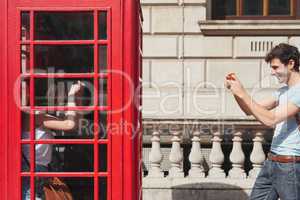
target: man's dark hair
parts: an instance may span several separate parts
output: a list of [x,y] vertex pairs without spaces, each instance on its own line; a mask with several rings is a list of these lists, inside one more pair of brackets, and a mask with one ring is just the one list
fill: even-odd
[[298,72],[299,72],[299,60],[300,54],[297,47],[285,43],[281,43],[279,44],[273,48],[272,47],[271,51],[266,55],[265,60],[268,64],[269,63],[273,60],[271,59],[278,58],[283,64],[287,65],[291,59],[292,60],[294,61],[294,70]]

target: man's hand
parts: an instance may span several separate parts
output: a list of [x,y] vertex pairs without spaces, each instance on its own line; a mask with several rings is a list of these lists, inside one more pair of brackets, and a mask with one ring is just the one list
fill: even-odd
[[231,89],[229,90],[233,93],[232,94],[241,98],[246,94],[246,92],[242,84],[234,73],[230,73],[230,74],[226,76],[225,85],[226,88]]
[[234,76],[233,78],[234,73],[230,73],[226,76],[225,81],[225,83],[224,84],[227,89],[230,89],[230,85],[229,80],[235,80]]

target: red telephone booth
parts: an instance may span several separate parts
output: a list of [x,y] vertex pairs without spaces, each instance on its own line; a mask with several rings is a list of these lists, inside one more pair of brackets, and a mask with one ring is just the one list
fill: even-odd
[[[1,181],[0,200],[43,199],[45,183],[56,176],[66,184],[75,200],[135,200],[142,199],[141,182],[142,173],[141,160],[142,141],[141,120],[141,82],[142,16],[139,1],[131,0],[2,0],[0,4],[0,49],[1,113],[0,120],[1,126],[0,155],[1,159],[0,176]],[[72,94],[71,88],[77,91]]]

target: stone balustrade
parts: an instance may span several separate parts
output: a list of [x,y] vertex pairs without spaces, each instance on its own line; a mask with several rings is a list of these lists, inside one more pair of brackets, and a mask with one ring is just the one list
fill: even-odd
[[[239,194],[234,194],[234,199],[247,199],[257,175],[263,165],[272,135],[272,130],[264,127],[254,120],[233,120],[217,121],[213,120],[209,121],[203,121],[199,120],[195,121],[171,120],[173,121],[164,120],[150,121],[144,120],[144,143],[147,143],[147,137],[152,142],[148,142],[148,148],[151,148],[148,159],[143,161],[147,163],[143,179],[144,195],[144,199],[172,199],[169,192],[180,191],[189,191],[200,192],[196,199],[201,198],[204,193],[209,196],[209,191],[216,191],[216,193],[212,193],[211,199],[218,194],[222,196],[224,192],[228,192],[237,191],[245,193],[244,198]],[[162,146],[167,146],[170,150],[167,158],[162,152]],[[163,159],[169,162],[169,168],[162,168]],[[203,145],[209,154],[205,157],[203,153]],[[152,125],[159,128],[151,132]],[[204,199],[210,199],[209,197]]]

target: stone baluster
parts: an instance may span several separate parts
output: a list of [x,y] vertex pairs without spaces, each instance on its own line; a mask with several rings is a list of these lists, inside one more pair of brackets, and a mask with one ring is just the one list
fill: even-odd
[[209,156],[209,160],[211,163],[212,167],[209,171],[208,176],[210,178],[225,178],[225,172],[221,169],[222,165],[224,162],[224,154],[221,147],[221,143],[222,141],[220,132],[214,132],[213,135],[214,135],[212,141],[212,148]]
[[229,177],[232,178],[246,178],[246,175],[244,170],[244,166],[245,156],[242,149],[242,133],[238,131],[234,133],[234,136],[232,140],[233,142],[233,146],[232,150],[230,154],[230,160],[232,164],[232,168],[229,172]]
[[154,131],[152,134],[151,142],[152,140],[152,146],[151,150],[149,154],[149,158],[150,166],[148,177],[155,177],[160,178],[158,177],[163,177],[164,175],[161,169],[161,164],[163,157],[160,146],[160,134],[158,131]]
[[200,134],[200,132],[198,131],[194,131],[193,134],[192,142],[192,146],[191,151],[189,156],[189,160],[191,164],[191,168],[189,171],[189,177],[194,178],[201,178],[205,177],[205,174],[203,168],[203,164],[204,158],[201,151]]
[[263,133],[258,131],[258,132],[255,133],[255,137],[253,139],[253,149],[250,156],[250,161],[251,161],[253,165],[253,169],[251,171],[250,169],[249,176],[251,178],[256,178],[261,169],[266,158],[266,157],[263,150],[263,143],[264,139],[263,137]]
[[181,138],[180,140],[180,132],[176,131],[172,132],[172,134],[173,136],[171,140],[172,142],[171,152],[170,153],[169,158],[171,165],[171,167],[169,171],[169,177],[172,178],[179,177],[184,177],[184,174],[182,169],[181,166],[183,159],[183,158],[180,145]]

